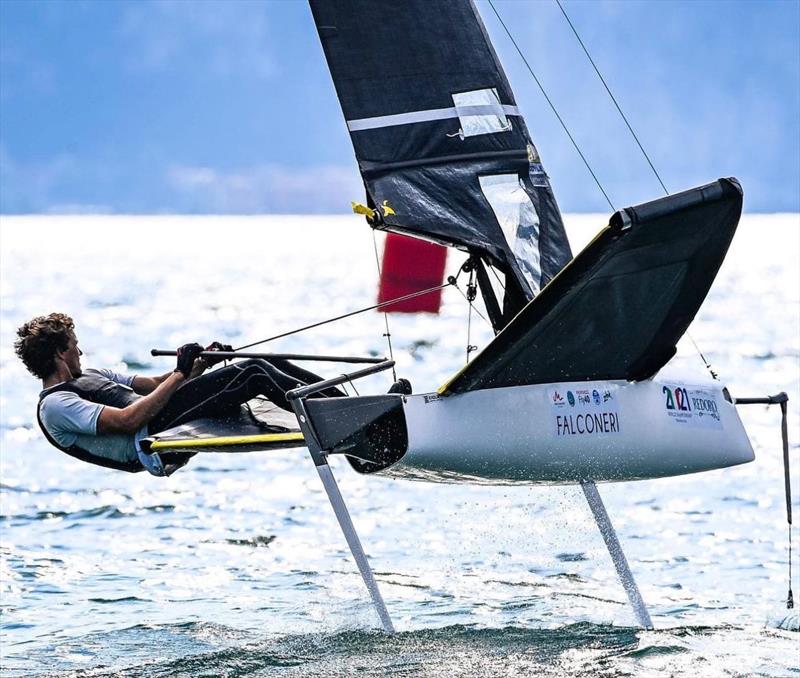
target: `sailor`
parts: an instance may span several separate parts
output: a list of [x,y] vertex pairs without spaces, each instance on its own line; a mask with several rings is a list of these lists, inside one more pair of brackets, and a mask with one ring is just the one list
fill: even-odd
[[[30,372],[43,381],[36,416],[44,435],[53,446],[81,460],[110,468],[134,472],[145,470],[157,476],[169,475],[189,460],[191,454],[146,454],[138,443],[143,438],[194,419],[238,413],[240,405],[257,396],[265,396],[282,408],[292,410],[285,396],[287,390],[319,381],[321,377],[283,360],[246,360],[203,374],[207,369],[224,359],[198,357],[205,350],[232,350],[216,341],[205,349],[198,343],[187,344],[178,349],[177,364],[173,371],[153,377],[123,375],[108,369],[82,369],[80,350],[72,318],[61,312],[31,319],[18,329],[14,350]],[[320,395],[345,395],[337,389],[328,389]]]

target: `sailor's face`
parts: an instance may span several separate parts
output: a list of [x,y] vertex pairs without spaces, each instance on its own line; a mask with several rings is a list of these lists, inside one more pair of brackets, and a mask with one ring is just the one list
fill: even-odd
[[78,340],[74,333],[71,333],[69,337],[68,345],[66,350],[60,352],[60,356],[66,365],[73,377],[73,378],[81,376],[82,372],[80,357],[83,353],[78,346]]

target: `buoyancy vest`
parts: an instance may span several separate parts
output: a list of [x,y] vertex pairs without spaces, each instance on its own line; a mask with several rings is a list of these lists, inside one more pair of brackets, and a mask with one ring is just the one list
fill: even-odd
[[95,403],[122,409],[130,405],[140,397],[128,387],[117,383],[93,370],[88,370],[79,377],[53,386],[41,392],[37,409],[37,419],[39,426],[49,443],[58,449],[82,461],[113,469],[131,472],[138,472],[145,469],[139,460],[127,462],[122,462],[116,459],[108,458],[75,445],[66,447],[57,442],[47,430],[42,420],[41,413],[42,402],[50,394],[62,391],[73,392],[83,399]]

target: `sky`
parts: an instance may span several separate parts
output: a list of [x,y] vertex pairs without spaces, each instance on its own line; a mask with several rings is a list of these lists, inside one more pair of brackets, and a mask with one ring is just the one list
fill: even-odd
[[[0,0],[0,213],[233,213],[343,213],[364,196],[350,142],[307,3],[302,0],[47,0]],[[670,191],[676,191],[726,176],[738,176],[745,190],[746,212],[800,212],[800,0],[663,0],[659,1],[563,0],[563,5]],[[617,208],[659,197],[663,192],[553,0],[495,0],[495,4]],[[485,0],[476,0],[564,212],[609,212],[608,206]]]

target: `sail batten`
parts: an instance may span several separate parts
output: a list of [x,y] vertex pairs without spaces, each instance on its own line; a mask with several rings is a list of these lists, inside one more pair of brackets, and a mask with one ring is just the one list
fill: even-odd
[[553,192],[506,77],[473,1],[465,0],[310,0],[310,5],[349,132],[370,205],[386,207],[376,228],[423,238],[468,251],[482,259],[511,279],[500,325],[494,323],[496,331],[571,259],[570,249]]

